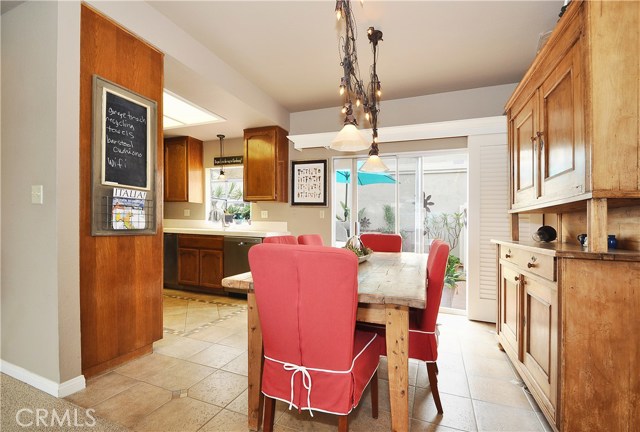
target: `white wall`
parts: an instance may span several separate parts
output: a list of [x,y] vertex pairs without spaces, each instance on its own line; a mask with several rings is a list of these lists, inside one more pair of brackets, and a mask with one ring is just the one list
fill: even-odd
[[[502,85],[429,95],[396,100],[382,101],[378,127],[386,127],[488,117],[504,115],[504,105],[512,93],[517,84]],[[290,119],[290,135],[318,133],[335,131],[337,133],[342,126],[343,116],[339,107],[292,113]],[[366,123],[361,121],[361,127]]]
[[[1,354],[5,374],[15,370],[6,370],[11,365],[58,384],[81,375],[80,348],[79,265],[79,165],[78,160],[80,3],[76,2],[26,2],[2,15],[2,100],[1,235],[2,239],[1,276],[2,339]],[[31,185],[44,185],[44,205],[31,204]]]

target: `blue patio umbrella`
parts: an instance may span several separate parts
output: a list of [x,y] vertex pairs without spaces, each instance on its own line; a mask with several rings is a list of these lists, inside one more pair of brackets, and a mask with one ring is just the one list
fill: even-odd
[[[359,185],[384,184],[382,183],[393,184],[397,182],[391,175],[382,173],[366,172],[359,170],[364,162],[358,162],[357,181]],[[351,183],[351,179],[352,175],[351,170],[336,170],[336,182],[348,184]],[[345,196],[344,205],[346,206],[349,188],[345,187]],[[346,218],[346,211],[345,216]]]

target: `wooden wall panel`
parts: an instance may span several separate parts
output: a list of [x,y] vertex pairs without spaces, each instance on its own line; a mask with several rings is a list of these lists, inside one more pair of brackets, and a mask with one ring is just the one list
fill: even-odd
[[[82,351],[82,368],[85,376],[91,376],[134,357],[151,351],[153,342],[162,338],[162,270],[163,266],[162,217],[162,196],[163,138],[162,129],[163,54],[100,14],[83,4],[81,13],[80,136],[80,284]],[[157,234],[150,236],[123,236],[91,237],[91,201],[92,79],[93,73],[157,102],[158,106],[157,115],[158,132],[157,136],[156,201]]]

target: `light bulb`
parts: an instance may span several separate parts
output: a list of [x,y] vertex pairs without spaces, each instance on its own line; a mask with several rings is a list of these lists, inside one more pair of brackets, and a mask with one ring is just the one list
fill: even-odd
[[226,178],[225,173],[223,169],[220,170],[219,179],[224,180]]
[[356,101],[356,106],[359,107],[360,107],[361,103],[360,98],[357,98]]
[[347,107],[345,106],[343,106],[342,111],[341,109],[342,114],[346,114],[347,110]]
[[365,115],[366,120],[369,121],[370,119],[370,115],[368,111]]
[[339,89],[339,93],[341,96],[344,95],[345,89],[344,85],[340,85]]

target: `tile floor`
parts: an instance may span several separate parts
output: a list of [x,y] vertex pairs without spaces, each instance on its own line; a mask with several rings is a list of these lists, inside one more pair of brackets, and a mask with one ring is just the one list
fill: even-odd
[[[83,407],[95,409],[97,414],[136,431],[247,431],[247,323],[246,300],[238,297],[215,296],[164,289],[164,338],[155,344],[153,353],[88,381],[86,389],[66,399]],[[503,431],[518,432],[551,430],[542,415],[513,370],[504,353],[498,350],[492,325],[468,321],[462,316],[440,314],[440,330],[439,385],[445,415],[437,415],[424,365],[410,361],[410,395],[411,431]],[[380,414],[377,420],[370,417],[370,399],[367,393],[359,406],[350,416],[350,430],[373,432],[390,430],[388,383],[385,358],[381,358],[379,378],[380,394]],[[311,420],[309,415],[287,410],[286,404],[277,402],[276,430],[281,432],[336,430],[337,417],[318,413]]]

